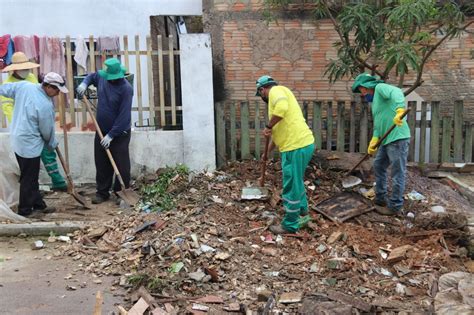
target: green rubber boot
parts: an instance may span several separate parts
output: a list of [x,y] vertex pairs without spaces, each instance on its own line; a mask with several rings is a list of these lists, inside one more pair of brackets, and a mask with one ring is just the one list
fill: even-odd
[[41,159],[46,169],[46,170],[52,181],[52,190],[59,190],[63,191],[67,190],[67,186],[66,182],[63,177],[59,171],[58,164],[57,165],[56,155],[55,151],[50,151],[46,148],[43,148],[41,155]]

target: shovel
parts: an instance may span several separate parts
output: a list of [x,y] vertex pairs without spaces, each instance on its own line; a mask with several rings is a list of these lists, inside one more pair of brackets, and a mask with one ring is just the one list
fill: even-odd
[[[129,205],[133,207],[140,200],[140,196],[136,192],[129,188],[126,188],[124,182],[111,153],[109,149],[105,149],[109,159],[111,163],[114,170],[115,174],[119,181],[121,186],[121,190],[116,193]],[[86,105],[87,110],[89,113],[93,121],[100,139],[102,140],[104,137],[102,132],[91,109],[91,105],[87,98],[84,95],[83,99]]]
[[[351,173],[361,165],[361,164],[371,155],[367,153],[354,167],[345,174],[345,178],[342,179],[342,184],[343,188],[349,188],[357,185],[361,183],[362,181],[361,179],[355,176],[352,176]],[[380,145],[391,132],[397,125],[393,124],[377,142],[374,147],[374,148],[378,148]],[[407,114],[410,110],[411,109],[406,109],[405,111],[399,119],[403,119]]]
[[56,152],[59,158],[61,164],[65,172],[68,184],[68,188],[67,189],[69,194],[71,194],[77,202],[79,202],[84,208],[89,209],[90,209],[90,207],[87,203],[83,196],[79,195],[75,190],[75,188],[72,179],[70,175],[69,168],[66,163],[62,154],[58,146],[57,148],[56,146]]
[[244,187],[242,191],[241,200],[248,200],[265,199],[269,196],[268,189],[264,187],[267,161],[267,153],[270,142],[270,138],[265,136],[265,146],[263,155],[262,159],[261,172],[261,176],[259,184],[259,187]]

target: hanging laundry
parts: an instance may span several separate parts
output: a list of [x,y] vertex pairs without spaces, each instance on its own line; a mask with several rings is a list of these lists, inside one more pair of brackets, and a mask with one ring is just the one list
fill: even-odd
[[120,41],[119,36],[100,36],[97,41],[97,50],[102,53],[102,57],[100,63],[101,64],[104,62],[107,57],[107,55],[110,56],[116,54],[118,54],[120,50]]
[[14,52],[14,43],[12,39],[11,40],[11,35],[7,34],[8,35],[1,36],[0,39],[0,70],[7,66],[7,65],[11,64],[11,59]]
[[83,37],[79,37],[76,39],[75,46],[75,52],[74,59],[78,65],[87,70],[87,60],[89,52],[85,39]]
[[12,39],[14,40],[15,51],[20,51],[24,53],[27,57],[30,60],[35,59],[33,60],[38,61],[39,57],[39,38],[36,36],[28,36],[18,35],[20,36],[16,36]]
[[58,37],[41,37],[39,40],[39,44],[40,66],[41,64],[40,70],[43,75],[49,72],[55,72],[59,74],[64,77],[66,75],[65,56],[65,50],[63,45],[61,41]]

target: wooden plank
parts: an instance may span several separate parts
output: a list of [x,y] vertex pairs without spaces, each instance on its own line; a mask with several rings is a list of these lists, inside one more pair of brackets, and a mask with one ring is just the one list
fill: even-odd
[[158,62],[159,82],[160,104],[160,117],[161,125],[162,127],[166,125],[165,114],[165,99],[164,94],[163,61],[163,48],[162,35],[158,35],[157,37],[158,51]]
[[443,117],[442,143],[441,162],[451,162],[451,152],[452,122],[452,118],[450,117]]
[[153,82],[152,63],[151,51],[152,51],[151,39],[150,36],[146,36],[147,54],[147,71],[148,77],[147,75],[148,87],[148,94],[149,108],[148,106],[149,112],[149,118],[151,122],[152,125],[156,125],[155,118],[154,94]]
[[236,116],[236,111],[235,104],[233,101],[230,106],[230,148],[231,160],[234,161],[236,160],[236,149],[237,145],[236,144]]
[[400,261],[405,259],[407,251],[408,251],[414,248],[413,247],[412,245],[403,245],[392,250],[389,255],[387,259],[387,263],[392,264],[393,264]]
[[123,54],[124,58],[124,64],[127,70],[128,72],[130,68],[129,61],[129,57],[128,40],[128,36],[126,35],[124,35],[123,40],[124,46],[124,50]]
[[333,116],[332,103],[330,100],[327,104],[327,124],[326,143],[326,149],[330,151],[332,150],[332,143],[333,123]]
[[371,304],[370,304],[359,298],[353,297],[344,293],[333,290],[328,290],[327,294],[329,299],[340,302],[343,304],[347,304],[352,306],[365,312],[371,312],[372,307]]
[[172,109],[172,125],[175,126],[176,124],[176,97],[175,76],[174,56],[173,51],[174,51],[173,36],[169,34],[169,56],[168,54],[169,60],[170,82],[171,103]]
[[303,105],[302,111],[305,121],[308,121],[308,103],[309,102],[305,101],[304,100]]
[[[141,59],[140,61],[141,56],[137,54],[136,57],[136,71],[135,75],[136,89],[137,104],[139,109],[138,114],[139,125],[143,127],[143,119],[142,90],[141,69]],[[139,41],[139,35],[135,35],[135,50],[138,51],[140,46]]]
[[241,134],[240,138],[241,150],[241,159],[247,159],[251,158],[250,151],[250,144],[249,121],[249,109],[248,102],[241,102],[240,105]]
[[96,301],[95,303],[93,315],[101,315],[102,313],[103,296],[101,291],[98,291],[96,295]]
[[70,92],[71,90],[71,93],[66,93],[68,94],[70,114],[71,123],[72,127],[76,127],[75,112],[75,106],[74,95],[73,90],[74,92],[73,75],[72,63],[71,46],[71,41],[70,36],[66,36],[66,63],[67,87]]
[[355,152],[356,140],[355,142],[356,134],[356,104],[355,102],[351,102],[350,111],[350,123],[349,142],[349,152]]
[[472,153],[473,145],[473,130],[474,125],[470,122],[465,122],[465,131],[466,129],[465,139],[464,158],[464,162],[468,163],[474,161],[472,157],[473,157]]
[[345,116],[344,118],[345,112],[345,102],[340,100],[337,104],[337,126],[336,145],[337,151],[339,151],[343,152],[345,148]]
[[226,144],[225,137],[226,133],[225,126],[225,118],[224,103],[216,103],[215,106],[216,131],[216,143],[217,161],[218,167],[224,165],[226,160]]
[[[3,112],[2,108],[2,103],[0,100],[0,122],[1,128],[7,128],[6,117]],[[0,85],[3,84],[3,79],[1,74],[0,77]]]
[[462,136],[463,120],[463,101],[455,101],[454,106],[454,140],[453,144],[454,156],[454,162],[462,162],[462,158],[463,140]]
[[255,147],[255,157],[256,159],[260,159],[261,153],[261,147],[260,149],[261,143],[261,137],[260,132],[261,134],[260,125],[260,108],[259,103],[257,100],[255,103],[255,114],[254,121],[255,126],[254,131],[255,129],[255,135],[254,140],[255,144],[254,149]]
[[94,37],[95,36],[91,35],[89,37],[89,65],[90,65],[89,69],[90,73],[94,73],[96,71],[95,54],[95,50]]
[[360,120],[359,118],[360,124],[359,146],[359,152],[367,152],[368,142],[368,105],[365,101],[361,103],[361,107]]
[[425,154],[426,150],[425,149],[426,143],[426,139],[427,113],[427,102],[422,101],[421,105],[421,109],[420,126],[420,145],[419,150],[420,148],[419,155],[419,163],[423,164],[424,162],[425,164],[425,159],[426,155]]
[[313,101],[313,124],[312,122],[313,134],[315,139],[315,143],[316,149],[321,149],[322,147],[322,103],[319,101]]
[[439,142],[440,120],[440,106],[439,102],[431,102],[431,118],[430,123],[431,121],[430,132],[430,162],[435,163],[439,163]]
[[66,108],[65,109],[66,96],[64,93],[60,92],[58,96],[59,109],[60,113],[60,124],[62,124],[63,133],[64,135],[63,139],[64,143],[64,151],[65,161],[68,169],[70,169],[68,144],[67,129]]
[[[411,134],[415,135],[415,130],[416,112],[416,108],[417,106],[416,101],[411,101],[409,102],[408,103],[408,107],[410,111],[407,115],[407,121]],[[410,142],[409,148],[408,161],[414,161],[415,151],[415,136],[412,137],[414,138]]]

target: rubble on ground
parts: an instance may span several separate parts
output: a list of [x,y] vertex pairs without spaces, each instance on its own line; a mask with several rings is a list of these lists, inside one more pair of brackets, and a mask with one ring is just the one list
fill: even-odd
[[[315,211],[310,211],[312,221],[296,235],[274,235],[267,230],[271,224],[279,222],[283,214],[280,200],[281,182],[281,165],[272,161],[268,167],[267,186],[273,193],[268,201],[240,201],[240,194],[243,187],[258,183],[258,161],[234,162],[221,171],[187,175],[184,171],[168,179],[166,206],[173,205],[174,209],[164,210],[142,202],[133,214],[118,216],[109,221],[92,224],[86,229],[74,233],[72,244],[62,245],[62,254],[72,256],[80,269],[99,278],[103,275],[114,275],[118,278],[114,285],[129,288],[130,304],[122,307],[139,309],[154,314],[190,313],[199,314],[262,312],[266,314],[282,312],[291,313],[321,313],[330,310],[335,314],[388,311],[397,312],[432,312],[435,308],[439,276],[451,272],[473,272],[473,265],[469,258],[469,239],[466,216],[456,210],[470,207],[455,191],[433,180],[419,177],[417,173],[409,172],[406,192],[415,191],[426,198],[406,201],[404,217],[385,217],[371,210],[341,222],[333,221]],[[342,192],[341,179],[345,173],[322,168],[327,167],[314,158],[307,172],[305,184],[312,207]],[[367,192],[374,187],[360,186],[352,188],[353,192],[368,196]],[[155,184],[159,175],[140,178],[141,183]],[[445,212],[440,213],[430,210],[435,205],[442,206]]]

